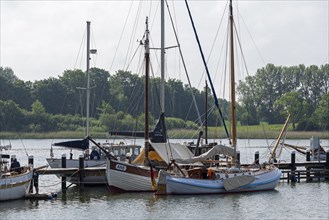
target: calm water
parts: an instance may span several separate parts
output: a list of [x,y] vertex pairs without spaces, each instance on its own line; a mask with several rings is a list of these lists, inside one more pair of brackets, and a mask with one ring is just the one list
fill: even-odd
[[[111,194],[106,187],[86,187],[82,192],[76,187],[70,187],[65,195],[61,193],[59,179],[53,175],[40,176],[39,183],[40,193],[49,193],[54,192],[58,193],[58,197],[52,200],[40,201],[19,200],[0,203],[0,219],[108,219],[229,219],[329,219],[329,182],[319,182],[308,183],[304,182],[292,184],[284,182],[279,183],[276,190],[266,192],[220,195],[194,196],[156,196],[151,193],[137,193]],[[47,140],[17,140],[11,141],[13,148],[10,153],[16,155],[22,164],[27,163],[27,155],[34,155],[35,167],[47,164],[45,158],[49,156],[50,144],[59,140]],[[239,147],[242,162],[251,162],[256,149],[260,151],[260,157],[267,157],[268,150],[265,146],[273,140],[239,140]],[[286,143],[308,146],[310,140],[290,140]],[[69,154],[68,150],[61,148],[54,148],[55,157],[59,157],[64,153]],[[282,159],[289,161],[290,153],[284,149]],[[321,146],[329,146],[329,140],[322,140]],[[305,157],[297,155],[297,160],[303,161]],[[74,152],[74,156],[78,158],[79,152]]]

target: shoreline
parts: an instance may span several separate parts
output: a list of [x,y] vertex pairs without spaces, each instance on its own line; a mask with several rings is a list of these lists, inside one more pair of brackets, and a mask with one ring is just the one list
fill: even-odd
[[[43,133],[39,132],[38,133],[24,132],[0,132],[0,139],[58,139],[82,139],[84,136],[84,132],[73,132],[47,132]],[[281,131],[254,131],[256,130],[248,131],[238,131],[238,139],[276,139]],[[309,139],[314,136],[314,137],[318,137],[321,139],[329,139],[329,131],[288,131],[287,134],[286,139]],[[198,131],[192,130],[180,129],[168,130],[168,136],[172,139],[198,139]],[[91,138],[109,139],[117,139],[123,137],[111,136],[106,132],[92,132]],[[208,133],[208,139],[225,139],[226,137],[224,131],[217,131],[210,130]]]

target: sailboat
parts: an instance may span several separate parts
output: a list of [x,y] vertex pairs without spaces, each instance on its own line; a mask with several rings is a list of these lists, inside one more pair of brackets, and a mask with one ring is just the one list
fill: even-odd
[[236,149],[237,145],[236,128],[236,119],[235,114],[236,106],[235,95],[234,62],[233,26],[234,25],[233,14],[232,0],[230,0],[229,21],[230,19],[230,55],[231,95],[231,146],[217,145],[209,151],[196,157],[181,159],[177,159],[173,162],[182,163],[188,163],[201,162],[210,157],[215,153],[219,153],[232,158],[231,161],[227,161],[226,166],[220,166],[198,169],[198,175],[192,175],[191,170],[186,176],[178,175],[173,175],[162,169],[159,173],[159,180],[157,186],[157,194],[212,194],[231,193],[256,191],[273,190],[276,186],[281,176],[281,171],[272,164],[268,163],[261,166],[249,167],[241,167],[237,162],[237,153]]
[[1,152],[4,150],[8,150],[12,147],[9,144],[4,146],[0,146],[0,201],[12,200],[16,199],[20,199],[25,197],[29,191],[32,180],[33,175],[33,171],[32,167],[28,166],[22,166],[15,170],[11,169],[8,164],[10,160],[15,158],[14,155],[2,154]]
[[[51,157],[46,159],[48,163],[51,168],[62,168],[62,163],[61,158],[53,158],[53,153],[52,146],[66,147],[67,148],[80,150],[85,157],[84,163],[84,167],[92,167],[96,169],[99,167],[99,169],[105,170],[107,159],[107,155],[103,151],[95,150],[98,148],[95,146],[91,147],[97,156],[95,158],[89,154],[89,140],[86,138],[81,140],[77,140],[67,141],[55,143],[51,146],[51,151],[50,153]],[[129,159],[132,160],[140,153],[141,145],[129,144],[129,145],[122,142],[117,144],[105,142],[100,144],[107,152],[112,154],[115,157],[119,158],[119,160],[124,161]],[[85,136],[88,137],[89,135],[89,125],[90,91],[90,75],[89,71],[90,61],[90,54],[94,54],[98,51],[95,49],[90,49],[90,26],[91,22],[87,20],[87,59],[86,61],[87,65],[86,69],[87,79],[87,88],[81,88],[86,90],[86,132]],[[82,182],[86,185],[102,185],[107,183],[107,179],[105,174],[103,175],[98,175],[86,176]],[[70,158],[66,159],[66,168],[79,168],[79,158],[73,159],[71,154]],[[76,175],[76,177],[68,177],[67,181],[75,184],[79,184],[79,179]],[[58,175],[59,179],[61,177]]]
[[[145,146],[140,155],[135,160],[130,163],[122,162],[113,159],[109,159],[107,165],[107,179],[110,190],[116,192],[120,191],[131,192],[142,192],[155,191],[156,183],[158,179],[158,170],[167,167],[171,162],[171,158],[189,158],[193,156],[192,152],[188,148],[187,146],[176,143],[170,143],[167,141],[164,111],[164,81],[161,82],[161,86],[160,99],[162,111],[160,115],[159,120],[153,132],[149,132],[149,117],[148,113],[149,105],[148,101],[149,91],[149,55],[150,57],[149,39],[148,18],[146,18],[146,25],[144,46],[145,48],[145,81],[144,104],[144,116],[145,120],[144,125],[144,131],[139,135],[144,137]],[[161,40],[161,74],[163,75],[164,61],[164,44],[163,35],[164,31],[162,29]],[[162,0],[161,3],[161,18],[163,18],[164,1]],[[163,80],[163,76],[161,78]]]

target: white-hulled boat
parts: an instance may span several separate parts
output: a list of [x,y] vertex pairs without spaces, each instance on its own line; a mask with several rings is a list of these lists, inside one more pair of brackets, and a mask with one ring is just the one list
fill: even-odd
[[166,194],[219,194],[224,193],[245,192],[260,191],[271,190],[275,188],[280,178],[281,173],[277,167],[272,167],[265,169],[245,169],[247,170],[239,169],[234,172],[229,172],[226,170],[216,170],[214,169],[211,171],[215,172],[216,179],[212,180],[208,179],[180,178],[170,176],[166,176]]
[[[211,194],[226,193],[241,192],[258,191],[271,190],[275,188],[281,176],[281,171],[270,163],[260,166],[241,168],[237,162],[237,155],[236,148],[237,144],[236,125],[236,113],[234,63],[234,47],[233,38],[234,26],[232,0],[230,0],[229,14],[230,26],[230,66],[230,77],[231,83],[230,87],[231,91],[230,95],[231,101],[230,105],[231,109],[231,146],[217,145],[211,150],[199,156],[180,160],[179,158],[174,160],[178,163],[186,163],[201,162],[209,158],[214,154],[219,153],[228,157],[231,157],[231,161],[226,161],[225,167],[219,167],[199,168],[191,170],[187,170],[187,174],[179,175],[181,176],[173,175],[163,170],[159,171],[159,178],[157,188],[157,194]],[[212,86],[211,78],[209,80]],[[277,150],[273,149],[272,153]],[[214,97],[216,101],[216,97],[214,93]]]
[[8,164],[10,160],[10,155],[6,154],[0,154],[0,201],[2,201],[18,199],[24,198],[25,196],[29,191],[33,175],[33,168],[28,166],[20,167],[20,172],[10,171],[10,165]]
[[[123,161],[134,160],[140,152],[141,146],[132,144],[132,145],[127,144],[123,143],[114,144],[110,143],[104,143],[99,145],[100,146],[119,161]],[[107,155],[103,152],[99,150],[100,158],[98,159],[93,159],[88,156],[84,160],[84,168],[91,168],[101,170],[105,170],[107,163]],[[99,175],[92,175],[84,177],[83,182],[86,185],[107,185],[107,179],[106,174],[102,175],[103,172],[94,172]],[[51,168],[62,168],[62,158],[47,158],[46,160]],[[67,158],[66,161],[66,168],[79,168],[79,159]],[[70,176],[72,177],[67,177],[67,181],[73,184],[80,184],[79,176]],[[89,141],[85,139],[81,141]],[[60,174],[56,177],[60,178]],[[75,141],[76,144],[79,141]],[[62,146],[61,144],[58,145]]]
[[140,192],[155,191],[155,185],[158,180],[158,169],[167,167],[170,162],[171,155],[176,158],[189,158],[193,156],[192,152],[184,145],[176,143],[151,143],[150,144],[153,150],[149,152],[148,156],[148,160],[153,162],[152,163],[153,168],[147,165],[144,165],[145,156],[145,150],[143,149],[140,155],[131,163],[117,161],[112,159],[108,160],[107,169],[107,180],[111,191],[121,191]]
[[145,147],[137,158],[130,163],[123,163],[112,158],[108,159],[107,170],[106,169],[108,185],[112,191],[131,191],[129,192],[138,191],[156,191],[157,174],[158,174],[156,170],[167,167],[170,163],[170,158],[189,158],[193,156],[192,152],[184,145],[171,143],[167,143],[164,113],[161,113],[159,120],[150,138],[148,119],[149,121],[149,105],[148,101],[149,91],[149,55],[150,51],[149,44],[149,39],[148,18],[146,18],[146,25],[144,46],[145,46],[145,85],[144,102],[144,132],[143,134],[145,142]]

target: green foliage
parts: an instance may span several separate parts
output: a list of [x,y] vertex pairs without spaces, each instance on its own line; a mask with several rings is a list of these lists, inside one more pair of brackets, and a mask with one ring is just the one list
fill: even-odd
[[53,78],[37,81],[34,84],[33,96],[35,100],[39,100],[42,104],[47,112],[51,114],[54,114],[62,112],[62,109],[65,103],[66,94],[66,90],[62,83],[61,83],[59,79]]
[[23,108],[29,110],[30,106],[32,102],[32,95],[31,97],[32,86],[30,82],[25,82],[21,80],[19,80],[17,76],[16,76],[11,68],[6,68],[0,67],[0,100],[12,100],[17,104]]
[[10,83],[14,83],[14,82],[19,79],[18,78],[14,73],[14,72],[11,68],[7,67],[4,67],[6,68],[0,66],[0,76],[2,80],[0,81],[5,81]]
[[296,123],[305,117],[306,113],[305,108],[306,110],[308,105],[307,103],[303,98],[300,93],[296,92],[289,92],[285,94],[281,97],[282,98],[277,99],[275,103],[274,103],[277,108],[280,109],[280,113],[283,117],[287,117],[289,112],[291,115],[291,121],[293,124],[293,128],[295,128],[295,123]]
[[257,114],[257,109],[256,111],[255,107],[251,108],[246,108],[238,107],[237,114],[238,116],[239,114],[238,120],[240,121],[241,125],[259,125],[259,118]]
[[195,130],[199,128],[199,126],[195,123],[191,121],[187,121],[185,122],[186,126],[185,127],[189,129]]
[[329,94],[325,94],[327,95],[323,95],[316,110],[315,111],[315,120],[319,126],[322,130],[329,130]]
[[[252,109],[252,111],[258,113],[253,115],[259,120],[266,121],[270,123],[283,123],[286,117],[287,112],[291,112],[293,124],[299,123],[299,129],[314,129],[320,126],[319,120],[313,119],[317,106],[318,106],[322,96],[328,94],[329,90],[329,64],[324,65],[319,67],[315,66],[306,67],[303,65],[288,67],[277,67],[272,64],[268,64],[265,68],[259,69],[254,76],[250,76],[239,83],[238,90],[241,104],[244,109]],[[245,124],[247,116],[243,113],[244,117],[240,121]]]
[[0,100],[0,131],[19,131],[24,130],[25,118],[25,111],[20,108],[19,107],[15,102],[11,100],[5,101]]
[[[285,121],[287,112],[291,112],[293,126],[300,130],[321,129],[328,129],[329,64],[318,66],[305,67],[304,65],[285,67],[268,64],[263,68],[259,69],[254,76],[249,76],[238,84],[237,120],[243,125],[258,125],[262,120],[270,124],[281,124]],[[1,124],[0,131],[51,131],[68,130],[83,131],[85,126],[86,104],[86,73],[81,70],[65,70],[62,75],[57,78],[50,78],[33,82],[25,82],[17,78],[12,69],[0,67],[0,78]],[[111,76],[105,69],[91,68],[90,73],[91,90],[90,97],[90,113],[92,121],[92,129],[99,130],[144,130],[144,108],[143,104],[144,94],[144,77],[127,71],[120,70]],[[191,93],[194,94],[200,114],[205,115],[205,102],[206,92],[191,88],[178,79],[170,79],[165,83],[167,127],[171,129],[176,128],[180,129],[189,127],[195,129],[199,126],[195,124],[197,116],[196,108],[192,102]],[[150,127],[154,126],[160,114],[159,99],[160,78],[153,78],[150,83]],[[225,121],[230,121],[230,103],[226,100],[218,100]],[[208,117],[208,126],[221,126],[218,110],[212,110]],[[214,102],[209,89],[207,92],[209,109],[211,109]]]
[[167,129],[180,128],[186,128],[186,124],[185,121],[179,118],[177,118],[167,117],[166,120],[166,125]]

